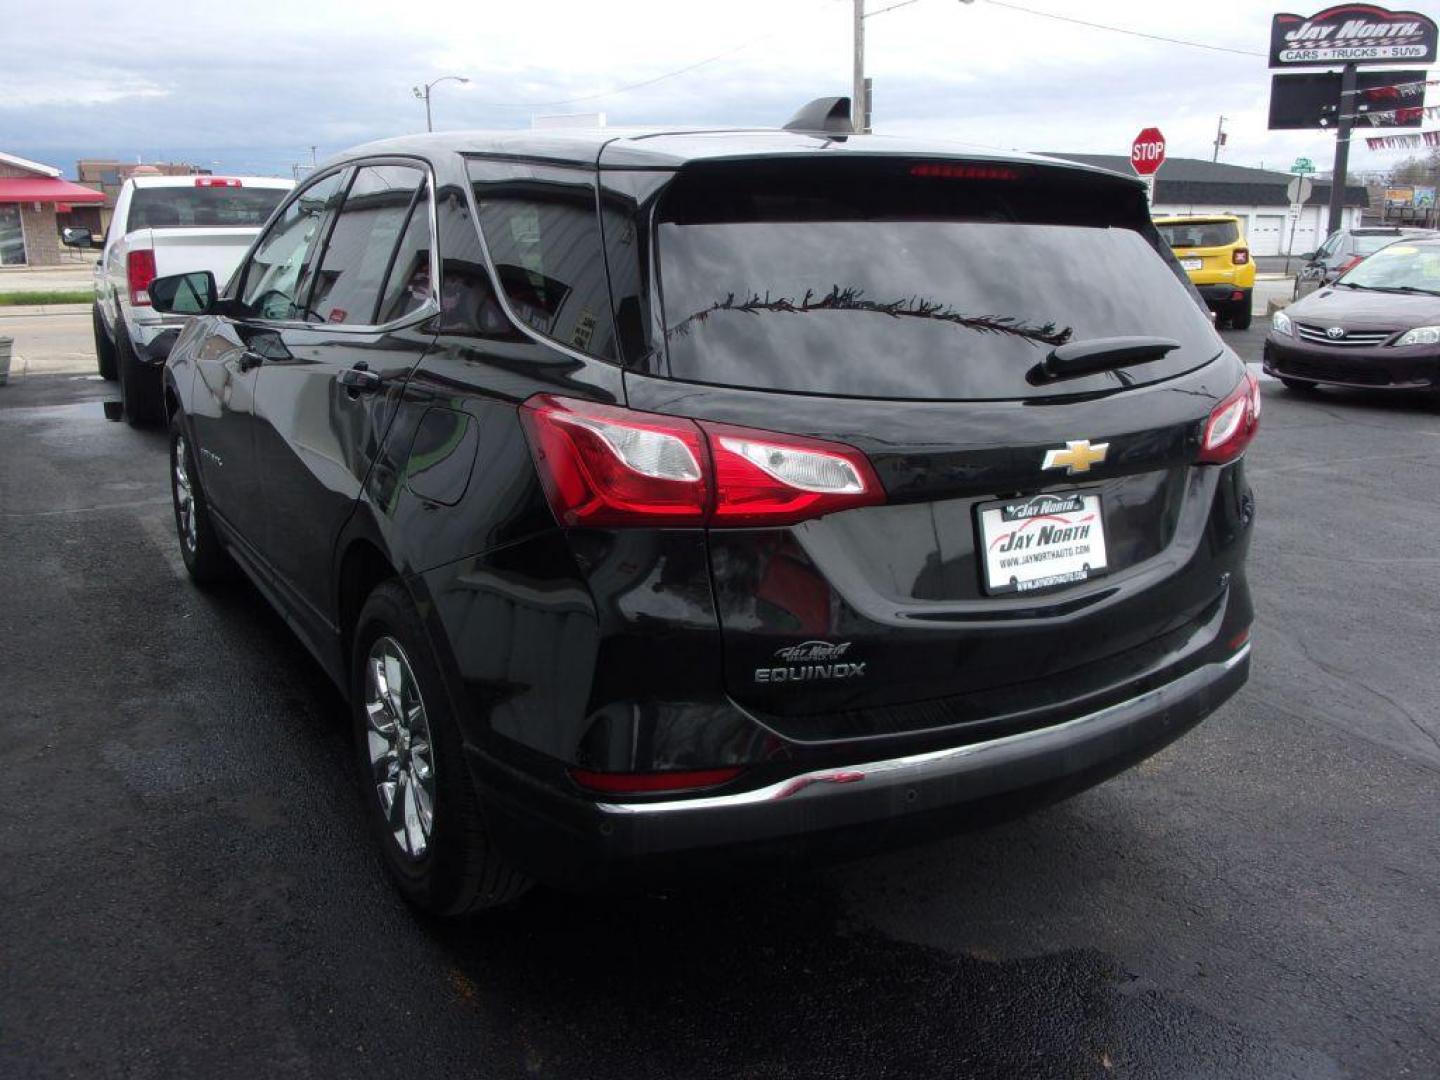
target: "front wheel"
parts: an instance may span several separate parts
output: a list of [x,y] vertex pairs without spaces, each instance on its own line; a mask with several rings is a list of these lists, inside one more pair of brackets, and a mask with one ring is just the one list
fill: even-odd
[[458,916],[507,903],[526,892],[531,883],[510,865],[493,843],[464,757],[462,739],[413,601],[398,582],[381,583],[367,599],[357,625],[351,660],[351,692],[357,768],[368,820],[390,875],[408,901],[431,915]]
[[214,530],[207,501],[199,483],[199,474],[178,410],[171,422],[170,435],[171,488],[175,522],[182,555],[188,574],[197,584],[208,585],[232,576],[233,566],[229,554],[222,546]]

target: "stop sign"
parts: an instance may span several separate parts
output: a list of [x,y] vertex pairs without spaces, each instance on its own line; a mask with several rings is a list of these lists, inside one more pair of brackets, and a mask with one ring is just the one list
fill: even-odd
[[1165,160],[1165,139],[1160,130],[1154,127],[1147,127],[1138,134],[1132,144],[1131,160],[1133,169],[1138,175],[1147,176],[1155,174]]

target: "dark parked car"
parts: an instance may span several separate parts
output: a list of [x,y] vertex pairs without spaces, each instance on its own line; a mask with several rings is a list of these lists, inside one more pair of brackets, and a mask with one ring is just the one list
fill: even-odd
[[1258,383],[1219,338],[1148,216],[1144,190],[1134,179],[1043,158],[962,156],[930,144],[790,131],[612,134],[426,135],[364,146],[320,168],[282,205],[222,295],[206,273],[155,279],[150,292],[159,310],[195,313],[166,363],[176,521],[186,566],[203,583],[239,564],[353,702],[357,761],[373,828],[398,886],[421,908],[452,914],[507,900],[534,878],[570,884],[728,864],[732,854],[885,843],[1078,791],[1157,751],[1212,711],[1246,680],[1252,608],[1244,567],[1254,505],[1242,458],[1259,422]]
[[1293,297],[1298,299],[1335,280],[1362,260],[1385,246],[1405,237],[1431,237],[1438,234],[1430,230],[1389,226],[1375,226],[1339,230],[1331,234],[1317,251],[1304,253],[1299,257],[1305,262],[1296,275]]
[[1399,241],[1386,246],[1351,269],[1333,285],[1309,295],[1273,316],[1264,351],[1264,369],[1296,391],[1312,390],[1318,384],[1434,391],[1440,390],[1440,243],[1440,238]]

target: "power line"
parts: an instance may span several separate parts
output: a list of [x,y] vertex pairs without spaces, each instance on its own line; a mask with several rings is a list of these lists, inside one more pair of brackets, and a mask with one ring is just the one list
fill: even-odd
[[989,0],[990,5],[1049,19],[1156,41],[1239,55],[1265,57],[1265,53],[1249,50],[1243,50],[1170,37],[1104,24],[1093,22],[1049,12],[1032,9],[999,0]]

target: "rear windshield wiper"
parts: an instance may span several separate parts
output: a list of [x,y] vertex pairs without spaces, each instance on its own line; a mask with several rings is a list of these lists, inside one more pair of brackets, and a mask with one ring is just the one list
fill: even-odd
[[1179,341],[1161,337],[1128,336],[1091,339],[1067,343],[1054,348],[1038,366],[1038,377],[1051,380],[1071,378],[1103,371],[1107,371],[1161,359],[1171,351],[1181,347]]

